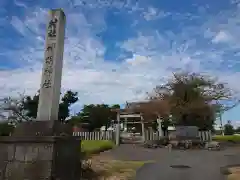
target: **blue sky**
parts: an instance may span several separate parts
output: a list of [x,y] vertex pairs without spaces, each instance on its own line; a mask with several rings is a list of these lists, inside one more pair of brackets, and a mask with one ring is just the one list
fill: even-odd
[[[171,76],[173,71],[184,70],[206,74],[216,77],[222,82],[228,83],[229,87],[236,92],[236,97],[240,97],[240,87],[237,82],[240,76],[240,66],[239,62],[240,50],[240,1],[236,0],[232,1],[220,0],[216,1],[198,0],[186,0],[182,1],[170,0],[89,0],[85,1],[79,0],[43,0],[39,1],[21,0],[0,0],[0,96],[13,96],[23,93],[33,95],[39,88],[43,58],[45,31],[48,15],[48,10],[52,8],[63,8],[67,18],[62,90],[72,89],[79,92],[79,103],[72,109],[77,110],[82,104],[95,103],[117,103],[122,104],[128,101],[134,101],[144,99],[146,92],[150,92],[155,85],[162,83]],[[234,125],[240,125],[239,106],[224,114],[224,121],[232,120]]]

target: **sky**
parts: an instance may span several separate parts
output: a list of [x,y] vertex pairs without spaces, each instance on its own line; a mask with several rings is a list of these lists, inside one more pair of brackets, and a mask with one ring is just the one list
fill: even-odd
[[[240,87],[237,82],[240,76],[240,0],[220,0],[216,1],[202,0],[186,0],[182,1],[168,0],[73,0],[0,0],[0,97],[15,96],[19,94],[34,95],[40,87],[40,81],[44,55],[46,25],[48,21],[48,10],[62,7],[66,15],[66,25],[63,74],[62,81],[62,93],[69,89],[79,92],[79,102],[71,108],[73,112],[78,111],[83,104],[97,103],[120,104],[144,99],[147,92],[151,92],[154,87],[165,82],[173,73],[181,70],[206,74],[217,78],[221,82],[227,83],[240,99]],[[240,126],[240,105],[223,114],[224,123],[230,119],[235,126]]]

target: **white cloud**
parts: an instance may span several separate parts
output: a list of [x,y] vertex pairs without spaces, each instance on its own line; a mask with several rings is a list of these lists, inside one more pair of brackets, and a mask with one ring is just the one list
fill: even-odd
[[[68,1],[71,5],[72,8],[82,7],[86,7],[92,9],[115,8],[120,10],[124,10],[131,13],[133,12],[142,11],[144,8],[139,7],[139,5],[138,1],[134,0],[111,0],[113,1],[105,0],[69,0]],[[59,1],[63,2],[67,2],[65,0]]]
[[218,32],[212,40],[213,43],[221,43],[222,41],[222,43],[231,41],[232,39],[231,35],[224,31],[219,31],[221,32]]
[[[136,91],[144,87],[140,72],[132,73],[128,70],[128,66],[120,63],[108,62],[104,61],[103,55],[105,51],[105,47],[99,39],[94,36],[90,24],[83,14],[79,13],[78,14],[72,13],[68,16],[69,20],[68,22],[67,37],[65,43],[64,62],[62,86],[63,91],[69,89],[71,89],[79,92],[80,102],[81,104],[90,103],[97,103],[101,102],[112,103],[119,103],[124,102],[127,100],[136,98]],[[16,51],[12,54],[12,57],[23,59],[26,66],[13,70],[1,71],[0,81],[2,87],[0,91],[2,96],[15,95],[19,92],[25,92],[32,95],[37,91],[40,86],[40,82],[44,43],[35,43],[35,46],[30,48],[27,46],[20,50]],[[34,14],[38,14],[38,16],[27,16],[21,25],[21,34],[27,37],[29,33],[26,24],[35,23],[33,27],[39,27],[45,24],[43,21],[38,21],[39,17],[43,17],[46,12],[41,10],[36,12],[31,12]],[[36,41],[34,38],[42,41],[41,36],[32,37],[32,41]],[[40,32],[34,31],[38,34],[42,34],[45,32]],[[97,26],[104,26],[104,23],[101,23]],[[78,28],[80,31],[73,31]],[[116,68],[116,72],[112,70]],[[26,65],[26,59],[28,63]],[[120,96],[116,94],[122,94]]]
[[240,1],[238,0],[231,0],[231,2],[232,4],[237,6],[239,9],[240,5]]
[[125,59],[127,60],[125,61],[131,65],[135,66],[138,65],[142,65],[143,63],[143,65],[149,62],[149,58],[145,56],[135,55],[133,55],[133,58]]
[[[67,12],[67,24],[64,57],[64,63],[62,85],[62,91],[69,89],[79,92],[79,104],[98,103],[102,102],[109,103],[124,103],[128,101],[139,99],[143,99],[146,95],[154,86],[163,82],[172,75],[172,72],[180,69],[198,72],[202,72],[216,76],[221,80],[228,82],[231,87],[240,91],[240,89],[236,82],[240,74],[230,70],[222,70],[218,68],[225,60],[223,56],[226,49],[233,47],[240,47],[237,43],[229,45],[220,49],[215,49],[211,47],[199,46],[199,42],[192,34],[207,35],[206,38],[215,38],[214,42],[226,42],[227,38],[227,34],[231,34],[233,40],[240,38],[238,34],[239,28],[231,15],[230,25],[225,24],[220,27],[215,26],[220,20],[216,17],[199,26],[187,27],[178,33],[170,32],[161,32],[153,30],[147,32],[138,28],[139,33],[136,37],[132,37],[122,42],[118,42],[118,47],[133,54],[133,58],[128,58],[121,61],[106,61],[103,56],[107,49],[104,43],[96,34],[107,29],[107,23],[105,22],[104,11],[98,12],[91,12],[88,16],[80,11],[75,11],[72,9]],[[40,81],[43,58],[44,38],[47,17],[47,13],[46,9],[39,8],[29,9],[24,18],[16,17],[12,17],[11,25],[27,40],[20,50],[10,49],[4,53],[9,59],[14,59],[19,68],[12,70],[0,70],[0,96],[15,95],[22,92],[32,95],[36,93],[40,86]],[[145,13],[145,18],[150,19],[159,15],[159,11],[155,9],[148,9],[149,14]],[[130,11],[142,11],[141,7],[136,3]],[[80,1],[74,0],[72,6],[81,6]],[[209,33],[206,33],[205,29],[209,29]],[[221,31],[221,29],[226,29],[226,31]],[[234,63],[229,61],[229,65]],[[237,18],[240,16],[233,16]]]
[[24,35],[30,32],[28,31],[30,30],[26,29],[26,25],[25,27],[24,21],[23,23],[18,17],[14,16],[13,16],[10,23],[11,23],[14,28],[22,35]]
[[157,9],[152,7],[149,7],[147,12],[144,13],[144,17],[147,21],[150,20],[154,19],[157,15]]
[[150,21],[150,20],[154,20],[156,19],[165,17],[169,15],[170,14],[163,11],[160,11],[156,8],[152,7],[148,7],[148,10],[143,13],[143,18],[144,16],[145,20]]
[[26,8],[27,9],[28,8],[26,4],[25,4],[19,0],[14,0],[14,4],[17,6],[22,8]]

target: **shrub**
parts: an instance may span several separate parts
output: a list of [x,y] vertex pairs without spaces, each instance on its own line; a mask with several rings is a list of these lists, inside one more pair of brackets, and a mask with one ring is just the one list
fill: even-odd
[[81,144],[82,148],[81,148],[83,153],[86,153],[88,155],[99,153],[106,150],[112,149],[114,147],[114,143],[112,141],[106,140],[83,140]]
[[224,127],[224,134],[227,135],[233,135],[235,131],[233,126],[230,124],[226,124]]
[[219,136],[215,136],[214,135],[213,140],[225,142],[239,142],[240,144],[240,136],[236,135],[224,135],[226,136],[217,135]]
[[6,122],[1,122],[0,125],[0,136],[8,136],[13,132],[14,128],[14,126],[9,124]]

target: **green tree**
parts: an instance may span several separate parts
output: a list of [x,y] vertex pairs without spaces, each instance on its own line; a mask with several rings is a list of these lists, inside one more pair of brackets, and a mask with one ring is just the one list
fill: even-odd
[[[32,97],[30,96],[22,96],[16,100],[12,98],[5,98],[5,110],[9,110],[13,112],[19,120],[19,121],[23,121],[23,120],[27,121],[28,120],[32,120],[36,119],[37,115],[37,111],[39,99],[39,94],[37,94]],[[69,91],[66,92],[61,99],[59,106],[59,120],[62,121],[66,120],[67,117],[69,117],[70,107],[72,105],[78,101],[78,96],[77,98],[78,93],[69,90]]]
[[115,104],[111,106],[110,109],[111,112],[109,113],[111,114],[109,119],[112,120],[114,120],[115,121],[117,117],[117,112],[113,111],[115,109],[120,109],[120,105],[119,104]]
[[70,110],[70,106],[77,102],[78,100],[78,95],[77,97],[78,93],[77,92],[73,92],[69,90],[69,91],[66,92],[62,98],[60,103],[59,106],[59,120],[63,121],[66,120],[67,117],[69,117]]
[[106,104],[99,104],[93,105],[95,104],[91,104],[89,105],[84,105],[83,109],[77,114],[77,118],[76,115],[73,119],[73,121],[77,122],[78,121],[81,123],[88,124],[88,127],[90,131],[100,128],[103,126],[109,127],[112,119],[116,119],[116,115],[114,111],[113,113],[111,110],[113,108],[118,108],[121,106],[117,105],[110,106]]
[[240,133],[240,127],[237,127],[235,131],[236,133]]
[[228,123],[224,125],[224,134],[227,135],[233,135],[235,132],[234,128],[229,120]]
[[120,105],[119,104],[115,104],[113,105],[109,108],[116,109],[120,109]]
[[218,82],[216,79],[204,76],[194,73],[187,73],[183,72],[174,74],[172,79],[169,80],[166,84],[155,87],[152,93],[149,94],[150,100],[159,100],[168,102],[169,112],[172,116],[174,121],[174,124],[179,125],[189,125],[198,126],[201,130],[213,129],[214,122],[216,118],[216,113],[219,108],[220,103],[219,102],[223,99],[229,99],[231,95],[229,89],[226,88],[224,84]]
[[78,125],[83,122],[82,121],[82,120],[80,116],[76,115],[74,116],[73,116],[66,122],[68,123],[72,125],[72,126],[77,125]]
[[25,115],[30,118],[35,119],[37,117],[37,113],[39,98],[39,94],[35,95],[33,97],[29,96],[26,96],[26,97],[22,99],[22,103],[21,105],[22,111],[25,111]]

